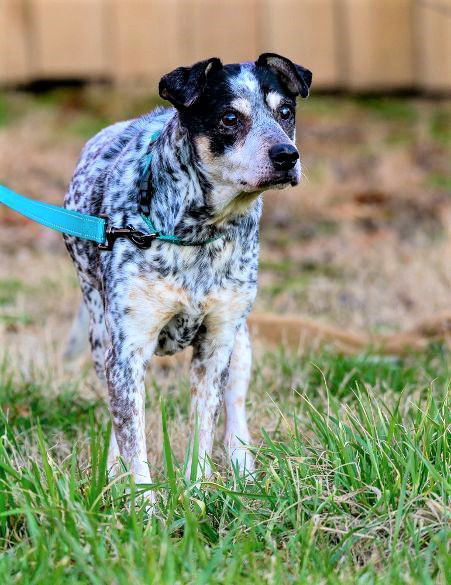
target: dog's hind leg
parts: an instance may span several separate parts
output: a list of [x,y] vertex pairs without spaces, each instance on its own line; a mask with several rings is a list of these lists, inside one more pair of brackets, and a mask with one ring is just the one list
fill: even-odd
[[99,378],[103,383],[105,380],[105,353],[107,345],[107,334],[105,324],[103,303],[99,291],[86,281],[80,280],[80,283],[83,295],[83,300],[89,315],[89,340],[94,367]]
[[245,401],[251,374],[252,355],[251,346],[247,325],[245,321],[238,330],[230,363],[228,380],[225,391],[226,424],[224,442],[232,466],[237,464],[241,471],[253,472],[254,468],[254,460],[246,446],[251,442],[246,418]]
[[[80,280],[80,283],[83,295],[83,305],[88,316],[89,322],[89,341],[91,348],[92,357],[97,375],[100,381],[106,385],[105,366],[105,358],[108,341],[108,336],[105,325],[105,319],[103,302],[99,293],[94,287],[85,281]],[[114,430],[112,430],[111,434],[108,458],[108,468],[113,475],[117,469],[117,462],[119,455],[119,451]]]
[[65,350],[62,358],[67,361],[73,360],[79,356],[86,348],[88,344],[89,318],[89,313],[84,301],[82,300],[74,317]]

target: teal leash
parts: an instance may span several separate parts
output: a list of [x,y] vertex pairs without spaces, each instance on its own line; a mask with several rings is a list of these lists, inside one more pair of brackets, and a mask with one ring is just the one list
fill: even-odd
[[[151,233],[144,233],[129,225],[121,228],[110,226],[108,218],[102,215],[97,217],[45,203],[29,199],[12,191],[6,187],[0,185],[0,203],[12,209],[18,213],[40,224],[65,234],[96,242],[100,250],[112,250],[115,241],[119,238],[127,238],[139,248],[144,249],[149,248],[155,239],[181,246],[198,246],[207,244],[223,237],[221,235],[197,242],[183,240],[173,235],[164,235],[157,231],[148,215],[141,213],[141,217]],[[152,156],[150,152],[146,161],[143,182],[149,181],[150,169]],[[156,131],[151,137],[149,148],[159,135]]]
[[97,217],[75,211],[68,210],[64,208],[32,200],[15,193],[4,186],[0,186],[0,202],[22,215],[40,224],[65,234],[96,242],[101,250],[112,250],[115,240],[124,237],[129,239],[138,247],[144,249],[150,247],[153,240],[160,235],[154,231],[150,234],[146,234],[130,226],[123,228],[116,228],[109,225],[107,217],[101,216]]
[[59,232],[96,242],[101,245],[106,241],[107,222],[105,218],[92,216],[63,208],[53,205],[32,200],[18,194],[5,187],[0,185],[0,202],[20,214],[34,221]]

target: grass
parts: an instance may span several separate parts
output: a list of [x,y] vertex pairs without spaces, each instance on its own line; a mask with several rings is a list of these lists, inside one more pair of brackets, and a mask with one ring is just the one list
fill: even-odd
[[313,260],[307,260],[303,262],[296,262],[291,259],[287,258],[280,261],[265,260],[261,262],[260,267],[262,274],[272,275],[271,284],[264,287],[262,294],[262,298],[273,299],[282,293],[288,291],[296,297],[301,296],[305,293],[306,288],[313,278],[321,277],[339,282],[344,279],[344,270],[325,262],[317,262]]
[[6,305],[10,304],[14,302],[19,292],[26,289],[26,287],[22,281],[16,278],[9,278],[7,279],[0,279],[0,306]]
[[432,114],[430,126],[431,132],[434,139],[443,144],[451,144],[451,110],[448,106],[448,108],[439,109]]
[[365,96],[356,98],[356,102],[362,107],[367,109],[375,116],[385,120],[392,120],[410,123],[414,122],[417,118],[417,113],[415,107],[410,103],[407,100],[393,97]]
[[38,584],[160,584],[272,583],[378,584],[445,583],[449,577],[448,524],[450,484],[449,422],[449,352],[438,346],[403,360],[377,359],[371,356],[341,357],[325,352],[302,359],[282,352],[270,353],[256,361],[250,398],[257,417],[264,402],[272,424],[259,431],[258,471],[252,479],[218,469],[211,481],[185,480],[186,458],[176,456],[169,437],[179,409],[185,411],[186,395],[172,405],[158,387],[148,396],[149,408],[161,408],[163,434],[162,464],[155,471],[153,488],[159,497],[154,516],[149,518],[137,488],[125,472],[119,480],[108,482],[106,468],[109,428],[106,409],[100,400],[82,398],[75,381],[52,389],[51,374],[32,370],[26,377],[11,369],[6,359],[0,369],[0,400],[3,406],[0,452],[0,583]]
[[96,86],[86,85],[60,86],[50,84],[37,89],[33,92],[0,92],[0,128],[10,125],[31,111],[53,113],[55,128],[67,134],[87,140],[103,128],[121,118],[126,119],[137,117],[163,103],[159,97],[144,91],[135,92],[136,95],[117,90],[113,93],[109,86],[100,85]]

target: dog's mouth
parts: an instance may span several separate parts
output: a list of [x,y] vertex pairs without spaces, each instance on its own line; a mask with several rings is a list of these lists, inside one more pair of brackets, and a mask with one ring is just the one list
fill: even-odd
[[299,173],[294,169],[287,171],[275,171],[270,174],[264,176],[256,183],[250,183],[246,181],[241,181],[240,184],[243,188],[243,192],[248,193],[258,194],[265,190],[274,189],[282,189],[291,185],[293,187],[299,184],[300,178]]
[[289,171],[291,172],[282,172],[276,173],[269,177],[262,180],[256,185],[256,189],[269,189],[273,187],[282,186],[289,186],[287,185],[295,186],[299,183],[299,179],[296,173]]

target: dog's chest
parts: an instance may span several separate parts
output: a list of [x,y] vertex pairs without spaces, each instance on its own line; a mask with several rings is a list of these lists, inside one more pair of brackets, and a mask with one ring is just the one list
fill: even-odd
[[247,315],[255,296],[254,289],[250,287],[240,290],[234,287],[213,288],[203,295],[180,287],[169,281],[162,281],[159,285],[155,285],[152,292],[148,291],[148,302],[138,304],[142,311],[135,323],[140,326],[150,323],[155,324],[155,331],[157,339],[155,350],[156,355],[170,355],[179,351],[194,343],[199,332],[203,329],[206,322],[211,317],[215,320],[229,320],[238,321]]
[[[238,254],[237,250],[243,248],[235,243],[217,245],[218,255],[209,254],[193,249],[183,249],[168,247],[162,248],[146,254],[146,263],[140,265],[139,272],[136,272],[137,264],[127,265],[130,271],[128,277],[115,287],[116,291],[125,286],[120,294],[125,296],[127,301],[126,311],[129,333],[133,336],[148,335],[148,340],[157,339],[155,351],[158,355],[173,354],[192,344],[206,320],[211,317],[217,320],[232,320],[236,322],[247,316],[255,297],[256,289],[256,263],[254,257],[247,250]],[[115,274],[124,274],[124,264],[121,271],[115,269]]]

